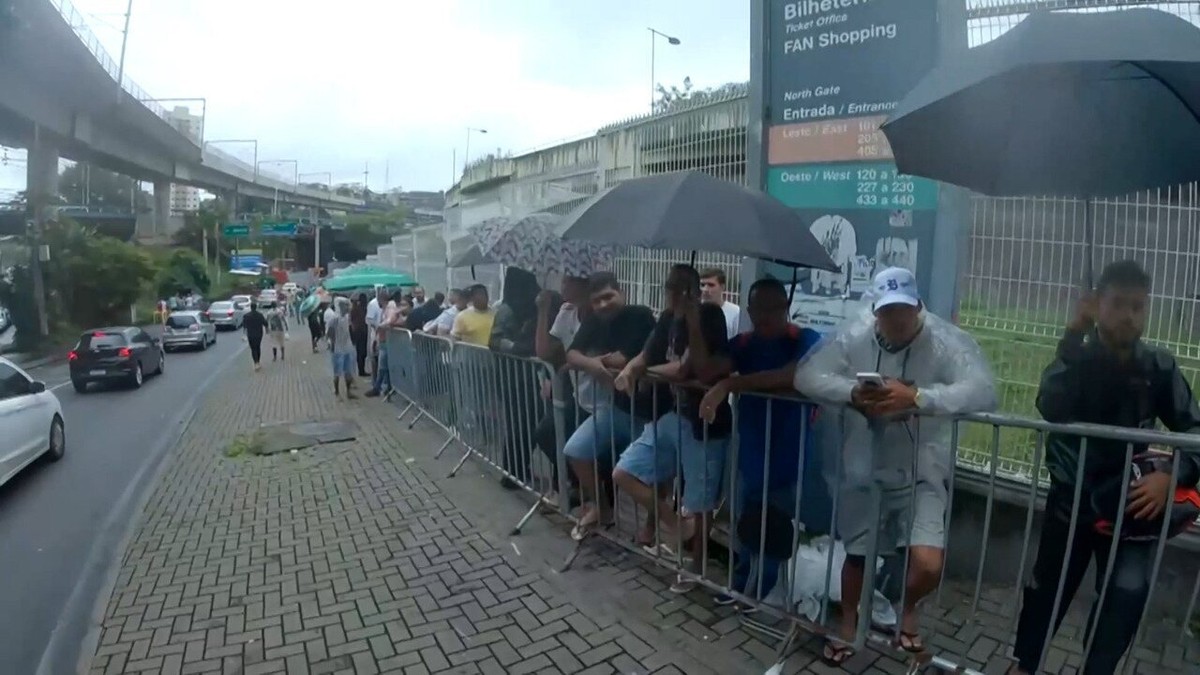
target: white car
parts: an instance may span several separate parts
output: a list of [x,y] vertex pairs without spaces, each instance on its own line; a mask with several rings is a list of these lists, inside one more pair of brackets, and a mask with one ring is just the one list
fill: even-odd
[[278,292],[274,288],[270,289],[263,289],[258,296],[258,305],[275,303],[278,298]]
[[65,425],[60,402],[55,394],[47,390],[44,383],[35,380],[12,362],[0,357],[0,484],[7,482],[21,470],[43,455],[53,462],[61,459],[65,451]]

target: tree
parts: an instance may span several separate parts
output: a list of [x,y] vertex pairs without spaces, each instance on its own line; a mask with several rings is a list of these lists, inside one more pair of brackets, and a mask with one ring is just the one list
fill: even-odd
[[409,231],[405,220],[408,210],[402,205],[385,213],[376,212],[351,214],[347,217],[346,238],[363,256],[375,252],[379,245],[390,243],[392,237]]
[[44,265],[45,284],[50,297],[49,305],[58,310],[58,317],[80,327],[127,321],[129,308],[140,296],[144,284],[153,279],[157,270],[149,257],[135,245],[102,235],[66,219],[56,223],[47,223],[44,229],[44,240],[51,250],[51,260]]
[[176,249],[172,253],[159,273],[156,282],[157,297],[164,298],[172,296],[181,292],[192,291],[202,295],[207,293],[211,286],[205,263],[195,252],[185,249]]
[[695,89],[690,77],[684,77],[682,87],[673,85],[669,89],[661,84],[656,85],[657,95],[653,110],[656,113],[662,113],[702,104],[708,101],[731,96],[742,93],[746,90],[746,84],[734,82],[726,83],[714,88]]
[[138,187],[134,190],[138,184],[135,179],[112,172],[105,169],[81,163],[77,163],[66,168],[59,176],[59,191],[65,202],[118,209],[129,210],[131,203],[131,195],[134,195],[134,212],[139,213],[150,212],[152,201],[149,194]]

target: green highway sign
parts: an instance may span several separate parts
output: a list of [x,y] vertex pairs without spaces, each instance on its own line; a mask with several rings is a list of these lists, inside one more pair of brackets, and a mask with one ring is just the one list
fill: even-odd
[[249,236],[249,232],[250,228],[248,224],[238,223],[229,223],[222,226],[222,236],[227,238],[238,237],[244,237]]
[[298,226],[296,222],[281,222],[277,223],[262,223],[260,232],[264,236],[295,236],[297,231]]

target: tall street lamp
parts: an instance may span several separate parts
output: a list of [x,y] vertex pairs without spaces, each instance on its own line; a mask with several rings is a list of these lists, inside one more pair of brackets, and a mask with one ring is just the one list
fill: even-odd
[[[321,237],[321,226],[317,209],[314,207],[312,211],[314,215],[313,219],[314,235],[314,265],[317,269],[317,276],[320,277],[320,270],[322,266],[320,257]],[[304,176],[326,176],[326,186],[329,192],[332,192],[332,172],[312,172],[308,173],[299,174],[298,178]]]
[[[292,159],[278,159],[274,160],[261,160],[256,163],[255,169],[257,179],[258,166],[262,164],[289,164],[293,166],[294,176],[294,188],[298,188],[299,179],[298,164],[298,160]],[[275,188],[273,207],[273,216],[278,216],[278,188]]]
[[221,144],[253,144],[254,181],[257,181],[258,161],[258,141],[255,139],[220,139],[216,140],[205,141],[202,147],[202,153],[204,148],[210,145]]
[[472,132],[476,132],[482,134],[486,134],[488,133],[487,129],[467,127],[466,130],[466,146],[464,160],[464,175],[469,164],[469,150],[471,135]]
[[655,76],[656,46],[656,41],[658,37],[662,37],[666,39],[669,45],[680,45],[681,41],[677,38],[648,27],[647,29],[651,34],[651,113],[654,113],[654,107],[657,90],[657,84]]

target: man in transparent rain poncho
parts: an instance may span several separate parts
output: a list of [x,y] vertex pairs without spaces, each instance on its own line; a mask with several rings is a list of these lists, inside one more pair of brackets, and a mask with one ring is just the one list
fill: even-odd
[[[950,445],[951,425],[945,415],[988,410],[995,406],[995,383],[981,350],[972,338],[955,326],[925,310],[913,273],[903,268],[887,268],[875,276],[871,291],[872,306],[849,320],[796,369],[795,386],[800,393],[826,405],[821,414],[827,416],[831,450],[841,454],[824,461],[838,504],[838,531],[848,555],[841,571],[842,615],[840,638],[849,643],[855,636],[866,561],[872,550],[882,557],[908,553],[899,647],[915,653],[925,650],[918,626],[917,603],[937,588],[943,564],[946,509],[954,453]],[[827,663],[840,665],[853,654],[846,646],[829,641],[823,655]]]

